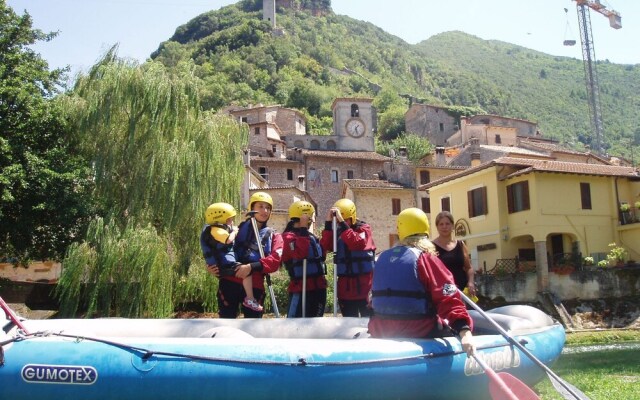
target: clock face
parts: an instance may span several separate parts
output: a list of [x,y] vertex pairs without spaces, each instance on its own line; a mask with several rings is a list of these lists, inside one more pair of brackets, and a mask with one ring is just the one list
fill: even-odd
[[347,121],[346,126],[346,130],[349,135],[353,137],[358,137],[362,136],[365,132],[365,126],[363,121],[359,119],[355,118],[354,118]]

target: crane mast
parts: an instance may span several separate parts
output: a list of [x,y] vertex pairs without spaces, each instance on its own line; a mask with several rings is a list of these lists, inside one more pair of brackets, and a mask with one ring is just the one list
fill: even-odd
[[590,9],[591,9],[609,18],[610,26],[616,29],[621,29],[621,17],[619,13],[613,10],[609,10],[598,0],[573,0],[576,1],[582,49],[588,102],[592,128],[595,133],[595,143],[594,150],[599,154],[603,153],[602,143],[603,129],[599,93],[599,86],[596,67],[596,62],[590,16]]

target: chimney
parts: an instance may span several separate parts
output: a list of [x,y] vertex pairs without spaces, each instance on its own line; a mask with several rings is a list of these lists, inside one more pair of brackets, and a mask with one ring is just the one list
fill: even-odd
[[401,146],[400,148],[399,146],[398,152],[399,157],[406,158],[408,157],[408,152],[406,147],[405,146]]
[[435,165],[438,166],[442,166],[446,165],[446,161],[445,150],[444,146],[437,146],[435,149],[436,156],[435,159]]
[[481,159],[480,152],[479,151],[475,151],[470,154],[471,161],[471,167],[474,167],[481,164]]
[[250,151],[247,147],[246,149],[243,149],[243,163],[245,167],[249,167],[250,165]]
[[298,175],[298,187],[301,191],[305,191],[305,176],[303,175]]

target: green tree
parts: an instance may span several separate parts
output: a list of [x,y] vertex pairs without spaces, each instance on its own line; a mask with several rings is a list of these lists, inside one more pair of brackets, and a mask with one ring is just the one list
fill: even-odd
[[[122,316],[167,316],[178,302],[198,291],[198,297],[211,307],[216,304],[213,278],[205,274],[196,286],[179,284],[191,265],[196,265],[200,271],[204,270],[198,239],[206,206],[215,201],[224,201],[239,206],[240,190],[243,178],[243,153],[248,141],[248,129],[230,117],[216,115],[201,108],[199,86],[201,82],[195,75],[193,64],[182,63],[172,74],[162,64],[155,62],[138,65],[118,58],[113,47],[91,70],[88,75],[79,77],[73,92],[66,97],[65,102],[85,151],[92,161],[96,188],[95,195],[100,200],[105,211],[103,219],[94,221],[85,241],[71,248],[65,260],[65,272],[59,283],[61,306],[66,314],[74,314],[80,305],[87,305],[89,315],[108,315],[114,312]],[[78,282],[83,276],[88,278],[88,290],[83,291]],[[175,291],[179,286],[192,291],[178,296]],[[134,290],[138,295],[127,301],[127,294]]]
[[432,145],[428,140],[415,134],[410,133],[408,134],[403,133],[395,139],[391,141],[376,141],[376,152],[390,157],[390,150],[393,149],[397,155],[401,146],[402,147],[406,148],[408,155],[408,159],[416,164],[421,159],[432,151]]
[[29,14],[19,16],[2,0],[0,4],[0,255],[18,258],[19,262],[26,262],[30,259],[60,259],[69,243],[79,235],[91,212],[91,204],[88,193],[91,186],[87,164],[79,154],[76,142],[69,137],[67,126],[57,102],[50,99],[58,92],[65,71],[58,69],[49,72],[47,63],[36,53],[28,47],[38,41],[49,41],[55,37],[55,33],[46,34],[32,27],[32,20]]
[[403,105],[392,105],[388,110],[380,115],[379,120],[378,129],[379,135],[382,140],[392,140],[396,138],[405,131],[405,121],[404,116],[407,108]]

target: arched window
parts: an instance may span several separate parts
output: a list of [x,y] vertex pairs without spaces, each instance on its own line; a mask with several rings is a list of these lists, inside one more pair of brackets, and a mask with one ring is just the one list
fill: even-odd
[[337,146],[335,141],[331,140],[328,140],[327,143],[327,150],[336,150]]
[[359,108],[357,104],[352,104],[351,107],[351,117],[359,117]]
[[303,141],[299,140],[296,140],[294,143],[294,147],[300,148],[304,148],[304,146]]
[[320,142],[317,140],[312,140],[310,143],[310,149],[315,150],[320,149]]

